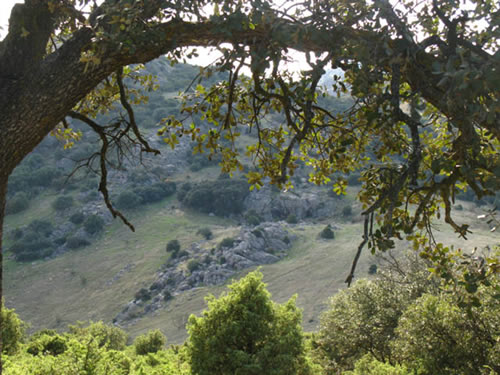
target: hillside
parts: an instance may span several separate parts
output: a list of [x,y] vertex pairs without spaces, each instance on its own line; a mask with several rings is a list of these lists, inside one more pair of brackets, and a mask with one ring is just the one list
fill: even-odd
[[[160,89],[151,93],[148,104],[137,111],[137,118],[147,137],[163,154],[158,157],[145,156],[143,165],[129,161],[110,174],[110,190],[114,201],[138,229],[134,233],[117,220],[112,220],[96,190],[98,178],[82,169],[66,181],[66,177],[80,161],[96,152],[96,137],[85,130],[83,139],[68,151],[53,137],[48,138],[16,170],[10,181],[8,206],[10,214],[6,218],[5,298],[7,306],[16,308],[21,318],[31,324],[31,329],[50,328],[62,329],[78,320],[113,321],[144,287],[147,291],[157,278],[157,273],[173,256],[165,250],[169,241],[178,240],[183,251],[196,244],[201,251],[215,250],[225,238],[237,239],[241,229],[276,223],[289,234],[290,245],[275,263],[263,265],[261,269],[275,301],[281,302],[298,293],[297,305],[303,309],[304,329],[314,330],[327,299],[342,286],[360,238],[361,226],[358,220],[360,206],[355,202],[356,186],[349,188],[347,196],[337,197],[328,192],[332,187],[317,187],[306,183],[307,171],[302,167],[296,172],[294,191],[285,193],[269,188],[250,193],[241,187],[240,175],[230,180],[221,175],[216,160],[208,161],[203,155],[192,155],[192,146],[185,140],[172,152],[156,134],[156,123],[169,114],[175,114],[179,111],[178,91],[188,86],[197,73],[197,68],[181,64],[172,67],[165,61],[156,61],[148,66],[149,73],[158,75]],[[203,298],[208,293],[218,294],[231,278],[239,277],[257,266],[235,268],[220,285],[197,284],[182,292],[178,292],[158,309],[121,323],[133,336],[157,326],[166,334],[170,342],[182,342],[186,337],[185,326],[189,314],[201,311],[205,306]],[[460,202],[463,208],[458,218],[473,223],[473,234],[467,244],[460,243],[446,226],[438,236],[458,246],[482,247],[495,241],[487,225],[474,219],[484,211],[473,202]],[[368,267],[377,261],[365,251],[358,268],[359,278],[368,275]],[[214,191],[210,190],[212,186],[233,188],[234,198],[226,202]],[[318,234],[330,223],[336,239],[323,239]],[[202,256],[192,252],[176,266],[185,270],[191,258]],[[238,147],[242,148],[254,139],[251,134],[244,136]],[[213,233],[212,238],[206,240],[199,232],[206,227]],[[347,104],[330,99],[335,111]]]

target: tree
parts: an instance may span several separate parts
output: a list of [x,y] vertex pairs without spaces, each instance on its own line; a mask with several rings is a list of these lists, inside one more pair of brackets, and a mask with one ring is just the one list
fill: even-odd
[[[223,56],[213,69],[230,72],[228,80],[208,90],[198,86],[196,93],[187,93],[183,114],[203,113],[213,128],[205,132],[175,119],[166,120],[162,135],[173,148],[181,135],[189,135],[196,142],[195,151],[221,152],[223,173],[243,166],[232,142],[244,126],[259,131],[259,143],[247,148],[261,170],[248,172],[249,181],[258,187],[266,176],[274,183],[287,185],[300,159],[313,167],[312,183],[334,182],[339,193],[345,188],[346,180],[332,173],[363,169],[361,198],[364,208],[364,235],[346,282],[351,283],[359,254],[367,243],[372,249],[392,247],[394,238],[408,237],[420,248],[425,240],[411,232],[430,230],[429,222],[443,203],[445,220],[461,236],[466,237],[469,225],[454,222],[451,207],[456,193],[470,188],[478,198],[497,192],[500,184],[499,140],[500,136],[498,33],[496,22],[500,11],[498,3],[492,0],[471,0],[467,9],[446,0],[402,1],[394,7],[386,0],[347,2],[340,0],[298,4],[292,0],[278,7],[271,1],[153,0],[149,1],[105,0],[99,5],[89,0],[29,0],[12,8],[7,37],[0,43],[0,223],[2,228],[8,177],[25,156],[51,131],[70,145],[80,134],[71,130],[67,117],[82,122],[99,135],[101,150],[88,161],[102,170],[99,188],[111,213],[133,227],[112,205],[106,185],[108,151],[130,149],[131,143],[145,152],[157,153],[140,134],[131,104],[142,102],[144,96],[136,89],[126,87],[127,78],[151,87],[150,77],[141,77],[130,64],[143,63],[168,53],[173,62],[189,54],[185,46],[216,46]],[[349,92],[356,104],[346,113],[333,113],[317,104],[320,78],[328,67],[343,69],[341,77],[333,73],[333,89],[340,95]],[[304,53],[310,67],[295,75],[281,68],[291,48]],[[124,109],[119,120],[105,125],[95,122],[95,116],[110,109],[115,99]],[[277,127],[268,126],[261,119],[270,112],[283,112],[285,121]],[[89,12],[81,11],[79,5],[87,5]],[[243,75],[243,68],[250,69],[250,76]],[[369,150],[372,160],[363,156]]]
[[201,317],[190,316],[188,323],[189,338],[188,345],[192,372],[197,375],[210,374],[274,374],[289,374],[306,373],[306,366],[304,354],[304,341],[301,326],[301,312],[296,308],[294,297],[283,305],[273,304],[262,280],[262,274],[255,271],[229,286],[230,292],[217,299],[213,296],[207,297],[208,308]]
[[2,299],[1,306],[0,317],[2,324],[0,332],[1,336],[1,352],[9,355],[13,354],[18,350],[21,343],[24,338],[24,333],[26,328],[26,324],[20,320],[18,316],[13,309],[8,309],[4,306],[4,302]]
[[158,330],[153,330],[155,331],[150,331],[146,334],[137,337],[134,341],[135,350],[137,355],[145,355],[149,353],[155,353],[162,349],[166,343],[166,339],[162,332]]

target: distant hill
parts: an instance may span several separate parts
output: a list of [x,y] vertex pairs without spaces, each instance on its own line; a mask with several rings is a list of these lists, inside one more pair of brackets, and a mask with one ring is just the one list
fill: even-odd
[[[125,160],[120,168],[109,172],[109,187],[112,200],[136,226],[137,232],[133,233],[118,220],[113,220],[97,190],[99,176],[87,168],[75,169],[99,150],[98,137],[74,121],[71,126],[83,132],[83,138],[70,149],[65,149],[55,137],[48,137],[23,162],[10,177],[5,228],[5,294],[7,306],[16,308],[22,319],[31,324],[31,329],[52,328],[62,329],[78,320],[101,320],[120,323],[134,335],[154,327],[160,327],[172,342],[181,342],[185,336],[185,324],[189,314],[201,311],[204,306],[203,297],[208,293],[220,293],[224,284],[261,264],[263,273],[275,300],[281,302],[298,292],[298,305],[304,309],[304,325],[307,330],[314,329],[327,298],[341,288],[360,238],[359,214],[362,209],[354,199],[358,189],[357,174],[349,178],[352,184],[346,196],[338,197],[330,191],[331,187],[316,187],[307,183],[308,173],[304,165],[299,168],[294,177],[295,190],[284,193],[270,186],[250,193],[242,175],[254,166],[246,159],[245,171],[231,179],[220,173],[217,156],[210,161],[203,155],[193,155],[191,143],[184,139],[173,151],[156,135],[157,125],[165,116],[179,114],[180,104],[177,95],[194,81],[200,68],[182,64],[171,66],[167,60],[159,59],[146,66],[146,74],[156,75],[160,88],[149,93],[149,103],[136,108],[137,121],[149,142],[161,151],[160,156],[143,155],[142,164],[133,159]],[[478,223],[473,246],[481,246],[492,242],[493,238],[485,224]],[[349,104],[348,98],[338,99],[327,97],[322,104],[336,110],[345,109]],[[358,268],[359,278],[368,275],[368,267],[377,260],[365,253]],[[481,210],[472,202],[464,202],[462,214],[470,221]],[[245,134],[236,146],[241,149],[256,139],[253,134]],[[334,231],[334,239],[323,238],[320,233],[328,226]],[[167,251],[167,244],[176,239],[179,244],[179,251]],[[205,84],[210,85],[225,77],[215,74]],[[111,112],[97,121],[104,121],[118,114]],[[447,228],[443,234],[449,241],[454,241]]]

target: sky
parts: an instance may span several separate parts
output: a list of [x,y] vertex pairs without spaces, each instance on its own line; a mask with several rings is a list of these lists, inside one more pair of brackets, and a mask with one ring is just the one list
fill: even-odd
[[24,1],[22,0],[0,0],[0,27],[2,27],[2,29],[0,29],[0,40],[4,38],[7,33],[8,27],[8,20],[10,15],[11,9],[15,3],[24,3]]
[[[9,19],[12,7],[17,3],[24,3],[24,0],[0,0],[0,40],[3,40],[7,33],[8,29],[8,19]],[[200,57],[188,60],[187,62],[196,65],[207,65],[214,62],[214,61],[220,54],[212,52],[211,53],[206,50],[198,48]],[[292,55],[294,62],[286,64],[288,69],[296,72],[302,69],[310,69],[303,55],[299,53],[293,53]]]

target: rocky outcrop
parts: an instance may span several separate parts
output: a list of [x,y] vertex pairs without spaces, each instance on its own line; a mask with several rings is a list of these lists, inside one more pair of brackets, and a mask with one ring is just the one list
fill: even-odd
[[205,248],[206,241],[194,243],[186,253],[176,258],[170,258],[168,262],[161,267],[155,280],[148,289],[143,289],[136,294],[136,298],[127,304],[114,320],[115,324],[122,325],[126,324],[132,320],[163,307],[176,295],[197,287],[211,285],[220,285],[237,272],[250,267],[276,262],[286,256],[294,238],[280,223],[263,223],[253,228],[243,227],[238,235],[230,246],[223,246],[224,241],[217,246],[210,249]]
[[329,217],[338,209],[339,199],[329,197],[325,191],[315,191],[311,189],[304,191],[297,189],[285,192],[280,192],[268,185],[264,185],[260,190],[255,189],[248,195],[243,204],[247,210],[252,210],[259,213],[259,216],[266,221],[277,220],[283,220],[292,215],[301,220],[309,218],[322,219]]

